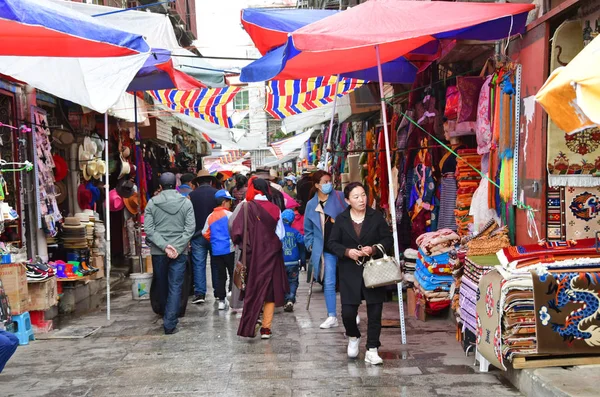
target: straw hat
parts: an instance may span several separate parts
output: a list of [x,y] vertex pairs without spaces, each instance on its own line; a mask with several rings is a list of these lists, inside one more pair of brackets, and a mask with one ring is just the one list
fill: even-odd
[[97,160],[96,163],[97,167],[96,172],[96,174],[92,176],[96,179],[101,179],[102,176],[105,175],[106,171],[106,164],[104,160]]
[[61,146],[66,146],[70,145],[75,142],[74,141],[75,139],[72,133],[66,130],[58,129],[54,129],[53,134],[54,142]]
[[127,209],[131,214],[136,215],[139,213],[140,209],[140,205],[139,194],[136,192],[130,197],[124,199],[124,204]]
[[96,142],[95,142],[89,137],[85,137],[84,140],[83,147],[84,145],[84,150],[92,156],[94,156],[95,155],[97,151],[97,147]]
[[80,145],[78,150],[79,166],[80,170],[84,170],[87,166],[88,161],[92,159],[93,156],[85,150],[83,145]]
[[91,178],[91,176],[88,170],[88,169],[87,165],[83,167],[82,174],[85,181],[89,181]]
[[130,174],[131,173],[131,169],[130,165],[121,154],[120,158],[121,164],[121,169],[119,174],[118,179],[120,179]]
[[80,222],[85,224],[90,222],[90,218],[89,214],[83,213],[76,213],[75,216]]
[[68,198],[67,189],[63,181],[57,181],[54,186],[55,196],[56,201],[59,205],[61,204]]
[[67,217],[66,219],[65,217],[64,227],[67,228],[82,228],[86,226],[82,225],[80,219],[76,217]]
[[[89,161],[88,162],[86,168],[87,174],[90,178],[96,176],[98,172],[97,168],[98,164],[98,162],[95,158]],[[90,179],[85,179],[88,180]]]

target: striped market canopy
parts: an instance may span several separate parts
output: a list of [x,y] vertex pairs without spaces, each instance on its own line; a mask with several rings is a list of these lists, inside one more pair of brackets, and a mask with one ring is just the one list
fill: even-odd
[[230,86],[229,87],[210,89],[204,89],[187,91],[171,89],[172,90],[155,90],[149,92],[155,99],[172,110],[193,117],[228,128],[233,128],[233,123],[227,112],[227,105],[235,96],[241,88]]
[[[266,102],[265,111],[276,119],[280,119],[305,112],[333,102],[335,95],[335,86],[338,78],[334,76],[328,77],[320,77],[297,80],[287,80],[271,81],[267,82]],[[341,97],[353,91],[363,85],[366,81],[347,78],[341,78],[338,86],[337,95]]]

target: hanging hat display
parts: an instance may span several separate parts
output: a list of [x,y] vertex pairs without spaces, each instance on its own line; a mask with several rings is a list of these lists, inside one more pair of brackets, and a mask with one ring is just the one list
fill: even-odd
[[88,182],[86,186],[86,189],[90,191],[92,196],[91,197],[91,205],[92,209],[95,204],[100,198],[100,189],[98,189],[92,182]]
[[119,195],[124,198],[126,198],[130,197],[135,193],[134,184],[131,180],[127,179],[122,179],[117,182],[116,190]]
[[53,142],[61,146],[68,146],[74,143],[75,139],[73,134],[70,132],[66,130],[59,129],[55,129],[52,134],[53,136]]
[[66,185],[61,181],[57,181],[54,186],[54,189],[56,201],[58,205],[62,204],[68,197]]
[[82,172],[87,166],[88,161],[92,159],[92,155],[86,151],[85,152],[84,145],[80,145],[78,150],[79,168]]
[[[97,168],[98,164],[96,159],[94,158],[89,161],[86,168],[87,174],[90,178],[92,177],[96,177],[97,173],[98,173]],[[89,180],[87,177],[86,180]]]
[[121,211],[124,207],[124,203],[123,199],[118,193],[115,188],[109,192],[109,208],[111,212]]
[[118,178],[119,179],[123,178],[131,173],[131,168],[129,162],[128,163],[122,155],[120,157],[120,164],[121,162],[120,168],[120,172]]
[[67,175],[68,171],[68,167],[67,163],[64,158],[59,155],[55,154],[53,156],[53,160],[55,165],[54,172],[55,181],[58,182],[63,180]]
[[136,215],[139,213],[140,207],[139,194],[136,192],[130,197],[124,199],[124,204],[127,209],[131,214]]
[[106,164],[104,160],[97,160],[97,166],[96,173],[93,177],[96,179],[100,179],[105,175],[106,171]]
[[81,184],[78,188],[77,195],[78,204],[79,206],[82,210],[87,209],[91,209],[92,195],[92,193],[87,189],[85,184]]

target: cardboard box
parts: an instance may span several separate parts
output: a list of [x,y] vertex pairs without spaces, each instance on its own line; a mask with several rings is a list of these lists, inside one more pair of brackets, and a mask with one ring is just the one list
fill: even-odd
[[0,278],[4,287],[4,289],[8,297],[12,315],[13,314],[20,314],[29,310],[29,301],[28,288],[25,265],[20,264],[4,264],[0,266]]
[[407,307],[408,315],[411,316],[415,316],[416,310],[416,303],[414,289],[412,288],[407,288]]
[[58,303],[57,282],[56,277],[52,277],[42,282],[33,282],[28,283],[28,286],[30,302],[29,311],[42,311],[50,308]]

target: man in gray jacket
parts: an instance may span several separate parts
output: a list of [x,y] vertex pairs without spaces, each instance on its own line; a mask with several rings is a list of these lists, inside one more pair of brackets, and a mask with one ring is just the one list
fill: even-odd
[[183,286],[189,243],[196,230],[194,211],[192,203],[175,189],[176,181],[175,175],[171,173],[163,173],[160,178],[162,192],[149,201],[145,211],[144,228],[151,247],[152,260],[155,284],[151,288],[157,288],[160,295],[167,296],[163,325],[165,334],[172,334],[177,332],[178,313]]

